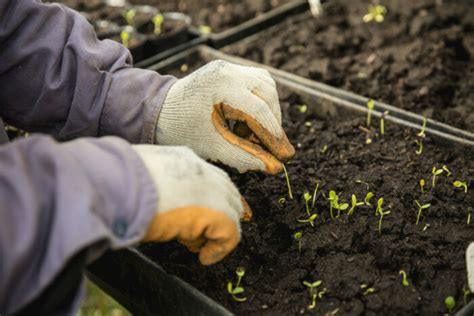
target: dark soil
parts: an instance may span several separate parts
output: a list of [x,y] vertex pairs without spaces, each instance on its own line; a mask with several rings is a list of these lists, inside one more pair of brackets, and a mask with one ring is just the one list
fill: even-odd
[[290,2],[292,0],[207,0],[203,1],[189,0],[131,0],[130,2],[134,4],[141,4],[154,5],[162,12],[181,12],[190,15],[192,19],[192,24],[197,26],[206,25],[211,27],[213,33],[217,33],[238,25],[257,16],[269,11],[283,4]]
[[[469,242],[474,240],[474,223],[467,225],[468,206],[474,211],[474,171],[473,152],[456,145],[439,144],[429,136],[423,141],[424,149],[421,157],[415,154],[416,132],[388,123],[385,136],[373,135],[373,144],[366,145],[366,134],[359,127],[365,125],[366,116],[342,115],[332,118],[323,117],[309,105],[306,113],[301,113],[296,105],[303,103],[303,99],[293,93],[280,89],[280,93],[285,129],[291,141],[297,148],[297,154],[288,167],[294,200],[289,200],[284,175],[270,176],[254,173],[242,174],[229,170],[232,178],[253,209],[255,218],[250,222],[242,224],[242,241],[235,251],[223,261],[212,267],[202,267],[195,256],[176,243],[143,245],[140,250],[156,261],[168,271],[179,276],[238,315],[292,315],[301,314],[332,315],[438,315],[445,313],[444,298],[450,294],[456,298],[456,311],[463,306],[463,287],[467,286],[464,252]],[[350,203],[351,193],[362,201],[368,191],[365,184],[357,183],[357,179],[366,182],[375,196],[371,201],[372,206],[359,206],[351,217],[343,211],[339,219],[331,220],[327,199],[329,190],[336,190],[342,201]],[[305,191],[312,193],[316,182],[321,183],[314,210],[318,215],[314,227],[296,221],[306,217],[303,195]],[[235,269],[241,266],[247,270],[242,283],[248,300],[243,303],[235,302],[226,291],[227,281],[236,282]],[[322,286],[328,291],[312,311],[307,308],[310,303],[308,290],[301,282],[322,280]],[[384,217],[381,236],[378,231],[378,217],[374,216],[376,200],[384,197],[383,208],[392,212]],[[431,168],[447,165],[453,174],[449,178],[445,172],[439,176],[435,188],[431,188]],[[417,213],[415,199],[432,206],[423,213],[419,225],[415,225]],[[453,187],[452,182],[456,179],[466,180],[469,187],[468,194]],[[176,70],[169,72],[180,77],[197,67],[188,60],[188,72]],[[295,232],[303,232],[301,253],[293,236]],[[410,285],[404,288],[399,270],[406,270]],[[375,293],[364,295],[363,283],[375,289]],[[421,193],[418,183],[422,177],[426,180],[425,192]],[[373,133],[378,133],[375,129],[379,122],[375,119]],[[281,203],[282,196],[287,200]]]
[[381,1],[388,8],[384,23],[363,23],[362,18],[370,1],[362,0],[347,1],[332,0],[325,4],[326,9],[323,16],[315,18],[308,14],[288,18],[284,23],[260,34],[256,40],[230,46],[225,51],[306,77],[355,92],[429,117],[474,132],[474,6],[472,0],[420,0],[414,1],[392,0]]

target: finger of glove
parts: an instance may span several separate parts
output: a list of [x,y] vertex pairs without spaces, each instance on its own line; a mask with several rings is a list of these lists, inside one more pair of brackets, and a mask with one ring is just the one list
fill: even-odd
[[273,87],[266,83],[260,83],[256,85],[251,91],[254,95],[263,100],[270,109],[280,125],[282,124],[282,120],[281,109],[277,91],[275,87]]
[[252,76],[252,79],[256,78],[266,83],[270,86],[274,88],[276,88],[276,83],[269,72],[265,69],[257,67],[251,67],[241,66],[243,68],[243,72],[244,74]]

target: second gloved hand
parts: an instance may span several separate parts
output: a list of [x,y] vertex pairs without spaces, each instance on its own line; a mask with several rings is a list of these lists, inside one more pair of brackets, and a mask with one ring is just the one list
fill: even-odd
[[183,145],[192,149],[202,158],[220,162],[244,172],[250,170],[257,170],[272,174],[282,171],[281,163],[291,158],[294,154],[294,150],[281,126],[281,111],[275,83],[267,71],[259,68],[241,66],[218,60],[208,64],[184,78],[177,81],[170,89],[162,107],[156,127],[155,143],[167,145]]
[[157,192],[157,212],[151,223],[143,241],[167,241],[175,239],[186,246],[191,251],[198,252],[201,263],[206,265],[215,263],[225,257],[238,243],[240,239],[240,225],[239,220],[244,210],[240,194],[226,173],[201,159],[189,149],[185,147],[157,146],[148,145],[134,145],[133,148],[143,160],[154,181]]

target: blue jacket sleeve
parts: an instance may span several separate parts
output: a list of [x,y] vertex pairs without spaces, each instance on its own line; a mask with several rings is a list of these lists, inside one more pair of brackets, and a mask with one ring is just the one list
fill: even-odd
[[86,251],[87,262],[94,260],[107,249],[116,249],[134,244],[141,240],[156,210],[156,192],[151,178],[142,161],[127,142],[115,137],[89,138],[58,144],[50,136],[32,136],[0,147],[0,314],[13,314],[38,297],[65,266],[70,259],[80,252]]
[[28,131],[48,133],[61,141],[86,136],[117,135],[133,143],[153,143],[155,125],[162,104],[169,88],[176,79],[170,76],[162,76],[152,71],[131,68],[131,57],[129,51],[119,44],[109,40],[99,41],[96,36],[92,27],[80,14],[59,4],[44,4],[37,0],[1,0],[0,6],[0,115],[5,122]]

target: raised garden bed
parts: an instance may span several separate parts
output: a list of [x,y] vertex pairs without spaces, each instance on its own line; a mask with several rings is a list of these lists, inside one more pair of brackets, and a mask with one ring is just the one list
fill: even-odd
[[384,23],[363,23],[362,18],[367,12],[368,1],[359,0],[351,1],[333,0],[325,4],[324,15],[315,19],[309,13],[289,18],[282,24],[228,47],[224,51],[294,73],[382,101],[466,130],[474,132],[474,8],[469,0],[447,1],[427,0],[406,2],[394,0],[381,2],[387,7]]
[[[473,224],[467,225],[468,207],[473,208],[474,196],[470,190],[474,185],[473,147],[430,135],[427,128],[422,155],[416,155],[417,146],[413,143],[419,130],[392,123],[389,115],[386,119],[385,135],[381,136],[379,131],[380,113],[372,113],[372,134],[367,133],[365,108],[334,102],[305,87],[278,78],[284,120],[283,124],[290,138],[297,148],[297,155],[287,167],[294,199],[289,198],[284,175],[268,176],[253,173],[241,175],[229,170],[233,179],[254,210],[254,220],[243,224],[243,240],[236,250],[222,262],[212,267],[199,266],[196,256],[176,244],[149,244],[139,247],[140,252],[238,315],[258,314],[273,315],[318,314],[351,315],[398,315],[405,314],[438,315],[447,311],[443,300],[450,295],[456,299],[456,311],[463,306],[463,287],[467,286],[464,255],[465,248],[474,237]],[[213,59],[224,57],[207,48],[174,58],[172,64],[161,63],[153,69],[181,76]],[[340,204],[349,203],[353,193],[360,203],[369,190],[376,195],[370,200],[371,206],[358,206],[350,217],[344,210],[338,219],[331,219],[327,198],[331,189],[338,193]],[[242,284],[247,301],[238,303],[226,291],[228,281],[236,282],[235,270],[245,266],[246,272]],[[310,211],[318,214],[313,226],[296,221],[308,218],[303,193],[313,193],[316,182],[320,183],[316,204]],[[311,303],[308,289],[302,282],[323,281],[320,287],[328,290],[313,309],[307,308]],[[380,197],[384,197],[383,210],[392,212],[385,215],[379,232],[379,216],[375,216],[375,206]],[[434,190],[431,183],[433,167],[441,168],[445,164],[453,175],[447,176],[447,170],[437,177]],[[418,212],[416,201],[432,205],[421,214],[419,225],[415,224]],[[452,185],[455,180],[465,181],[469,189],[467,194]],[[399,270],[407,271],[409,286],[403,286]],[[302,232],[301,251],[293,235]],[[424,194],[420,192],[420,178],[425,178]],[[134,295],[141,296],[138,289],[134,289]],[[372,144],[367,144],[368,134],[372,140]]]

